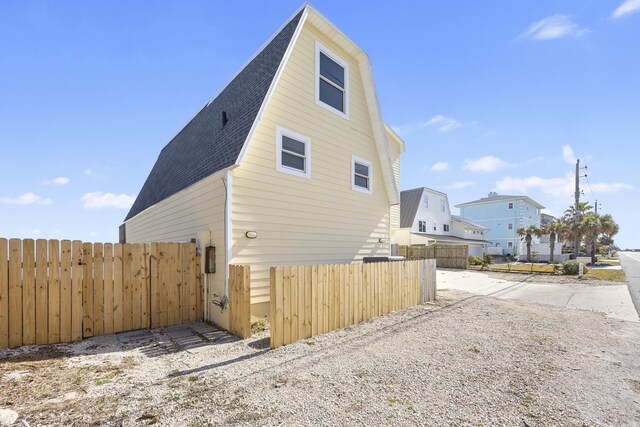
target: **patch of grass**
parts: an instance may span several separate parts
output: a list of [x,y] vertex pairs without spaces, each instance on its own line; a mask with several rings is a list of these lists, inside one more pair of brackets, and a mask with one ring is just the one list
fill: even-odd
[[98,378],[95,380],[95,384],[99,386],[102,385],[106,384],[112,381],[115,376],[115,372],[112,372]]
[[[488,267],[484,269],[489,271],[510,272],[515,272],[520,273],[524,272],[529,273],[554,273],[554,265],[534,264],[492,264]],[[475,269],[480,270],[480,268],[469,267]]]
[[620,282],[625,282],[626,278],[623,270],[609,269],[590,269],[587,275],[588,276],[596,277],[604,280]]
[[306,344],[311,346],[316,345],[316,342],[314,341],[305,341],[305,345]]
[[266,320],[264,319],[260,319],[252,323],[251,328],[252,332],[257,333],[255,332],[260,332],[266,330]]

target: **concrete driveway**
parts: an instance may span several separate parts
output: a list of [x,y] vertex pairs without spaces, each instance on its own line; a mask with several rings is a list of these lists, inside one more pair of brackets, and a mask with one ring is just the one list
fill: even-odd
[[[481,272],[462,270],[437,270],[437,289],[450,289],[459,290],[475,294],[515,300],[531,303],[545,304],[555,306],[604,313],[607,317],[631,321],[639,321],[640,319],[632,301],[627,284],[613,285],[574,284],[544,283],[528,283],[527,279],[531,276],[521,275],[514,275],[513,280],[500,279]],[[640,273],[640,255],[639,253],[638,265]]]
[[635,306],[637,313],[640,314],[640,253],[636,252],[619,252],[619,258],[627,279],[632,300]]

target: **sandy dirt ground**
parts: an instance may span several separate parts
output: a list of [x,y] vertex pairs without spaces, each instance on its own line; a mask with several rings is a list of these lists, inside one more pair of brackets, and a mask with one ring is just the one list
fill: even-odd
[[268,349],[268,331],[259,332],[251,339],[240,341],[201,323],[183,329],[140,331],[97,337],[73,344],[25,347],[17,350],[0,350],[0,407],[18,413],[17,425],[183,425],[192,427],[210,425],[492,425],[534,426],[573,425],[640,425],[640,324],[608,318],[600,314],[480,296],[454,291],[442,291],[437,302],[396,312],[361,324],[273,350]]

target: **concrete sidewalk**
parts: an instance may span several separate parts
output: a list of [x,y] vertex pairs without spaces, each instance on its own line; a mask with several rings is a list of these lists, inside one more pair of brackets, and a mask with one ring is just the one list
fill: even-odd
[[631,321],[640,321],[632,301],[626,284],[612,285],[565,284],[549,283],[528,283],[525,275],[514,275],[514,281],[495,278],[480,272],[464,270],[437,270],[437,289],[450,289],[459,290],[475,294],[522,301],[604,313],[607,317]]

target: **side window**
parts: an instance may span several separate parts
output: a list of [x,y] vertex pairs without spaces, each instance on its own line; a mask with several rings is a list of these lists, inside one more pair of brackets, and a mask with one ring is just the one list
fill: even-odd
[[358,191],[367,193],[371,193],[371,188],[372,164],[370,161],[366,160],[353,156],[352,157],[352,189]]
[[320,105],[348,118],[348,92],[349,68],[347,63],[320,43],[316,41],[316,102]]
[[509,203],[508,204],[508,209],[513,209],[513,205],[514,206],[512,202],[511,202]]
[[305,136],[284,128],[278,127],[276,130],[276,170],[287,173],[307,178],[309,178],[311,169],[310,161],[311,155],[311,142],[309,138]]
[[513,246],[513,242],[508,242],[508,248],[512,248]]
[[448,224],[443,224],[443,230],[444,232],[448,232],[450,231],[449,226]]
[[514,224],[510,223],[508,225],[508,230],[513,230],[513,225]]
[[426,233],[426,221],[424,221],[420,220],[418,226],[419,224],[419,232],[424,233]]

